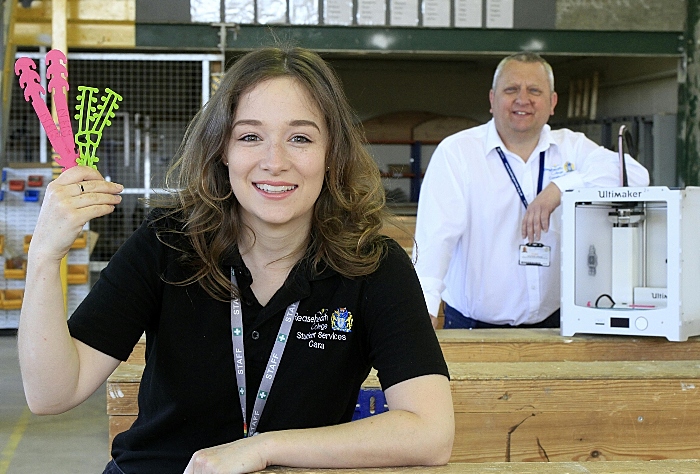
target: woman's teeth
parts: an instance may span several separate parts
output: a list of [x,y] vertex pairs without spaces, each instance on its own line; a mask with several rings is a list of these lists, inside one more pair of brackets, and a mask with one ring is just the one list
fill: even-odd
[[275,186],[267,184],[254,184],[257,188],[265,192],[272,193],[280,193],[293,190],[298,186],[293,185],[289,186]]

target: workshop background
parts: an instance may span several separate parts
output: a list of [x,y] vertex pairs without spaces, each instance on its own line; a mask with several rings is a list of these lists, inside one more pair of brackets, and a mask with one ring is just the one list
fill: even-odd
[[[391,206],[399,215],[414,216],[423,173],[439,140],[452,133],[490,120],[488,94],[494,69],[503,56],[521,50],[537,51],[553,65],[559,104],[549,124],[580,131],[599,144],[617,151],[617,131],[624,123],[632,133],[632,154],[650,170],[651,185],[675,187],[700,185],[699,64],[700,0],[384,0],[170,0],[166,3],[143,0],[6,0],[2,1],[2,111],[0,115],[0,165],[3,170],[0,230],[2,236],[0,266],[13,271],[0,275],[0,331],[11,333],[18,326],[22,284],[22,266],[44,188],[51,177],[52,150],[46,135],[18,84],[13,65],[17,56],[31,57],[45,76],[45,52],[55,48],[67,53],[69,68],[69,105],[75,105],[79,85],[115,90],[124,98],[100,141],[98,169],[108,178],[125,185],[124,201],[113,214],[93,221],[85,229],[86,244],[73,250],[74,299],[78,302],[120,245],[141,222],[147,211],[141,199],[162,191],[163,178],[190,119],[214,91],[223,70],[242,53],[280,41],[316,50],[337,70],[350,102],[367,131],[371,152],[379,164]],[[14,337],[0,337],[0,473],[99,472],[109,457],[104,390],[97,392],[86,404],[61,417],[39,418],[27,413],[17,370]],[[46,436],[56,441],[47,446]]]

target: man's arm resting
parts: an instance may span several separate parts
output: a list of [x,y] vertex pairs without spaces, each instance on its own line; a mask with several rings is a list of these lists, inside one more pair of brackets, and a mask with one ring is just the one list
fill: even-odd
[[534,200],[529,204],[522,222],[521,234],[523,238],[527,238],[530,243],[535,242],[540,240],[542,232],[548,232],[549,228],[551,213],[560,205],[562,192],[555,183],[551,182],[545,189],[540,192]]

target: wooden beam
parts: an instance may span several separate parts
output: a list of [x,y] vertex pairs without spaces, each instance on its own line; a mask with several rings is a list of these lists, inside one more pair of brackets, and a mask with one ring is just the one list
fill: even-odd
[[[53,0],[51,15],[51,48],[62,51],[66,55],[68,54],[67,35],[67,0]],[[67,262],[67,255],[62,258],[60,266],[60,276],[64,300],[64,310],[67,310],[68,301]],[[62,169],[55,160],[58,156],[57,150],[52,149],[52,158],[51,162],[53,170],[53,175],[55,179],[60,173]],[[51,111],[54,123],[58,124],[58,120],[54,94],[51,94]],[[64,94],[67,94],[67,90],[64,90]]]
[[[569,412],[560,411],[556,412],[535,410],[516,413],[496,413],[487,415],[482,413],[455,413],[456,433],[451,462],[556,462],[579,461],[648,461],[654,459],[695,459],[699,456],[696,448],[697,430],[690,424],[697,419],[697,412],[684,419],[668,418],[676,413],[655,411],[641,413],[621,410],[610,413],[594,412],[589,414],[581,410]],[[643,421],[637,421],[638,416],[642,417]]]
[[569,337],[560,336],[558,329],[535,329],[515,328],[500,330],[484,329],[466,330],[458,329],[438,330],[437,334],[445,359],[451,362],[502,362],[575,361],[674,360],[700,360],[700,337],[692,337],[684,342],[671,342],[661,337],[647,337],[580,335]]
[[[448,362],[457,430],[451,462],[553,461],[608,460],[607,461],[700,458],[700,375],[697,360],[684,361],[525,362],[492,362],[460,363]],[[136,400],[143,364],[122,364],[107,381],[107,410],[110,417],[110,437],[129,426],[139,411]],[[377,389],[380,383],[373,371],[363,385],[364,389]]]
[[0,118],[0,155],[5,156],[5,148],[7,141],[11,101],[12,81],[15,77],[14,72],[14,59],[16,48],[14,41],[14,34],[16,15],[16,1],[5,1],[3,5],[3,71],[0,77],[0,91],[2,91],[2,115]]
[[700,472],[700,460],[660,460],[654,461],[620,462],[567,462],[533,463],[518,462],[506,463],[451,463],[445,466],[430,466],[412,467],[345,469],[315,469],[303,468],[271,467],[259,472],[263,474],[395,474],[410,473],[433,474],[473,474],[496,473],[529,474],[551,474],[574,473],[601,474],[693,474]]
[[[644,337],[589,335],[578,335],[574,337],[560,337],[558,329],[536,329],[514,328],[505,330],[477,329],[473,330],[461,329],[437,330],[437,336],[445,358],[449,362],[545,362],[568,361],[588,362],[595,361],[645,361],[700,360],[700,336],[690,338],[683,342],[671,342],[661,337]],[[145,337],[142,337],[129,358],[128,363],[145,364]],[[398,222],[408,225],[416,221],[414,217],[409,216]],[[389,236],[393,232],[400,235],[400,231],[388,227],[384,229]]]
[[[67,6],[66,14],[68,21],[104,21],[127,22],[134,23],[135,19],[135,0],[69,0]],[[30,8],[19,8],[17,12],[17,17],[18,21],[27,22],[32,22],[51,19],[52,11],[54,6],[52,1],[33,0]]]
[[[93,48],[97,47],[106,49],[133,48],[135,44],[135,32],[134,25],[114,23],[77,23],[72,21],[68,23],[67,42],[69,48]],[[51,42],[51,22],[36,22],[32,23],[16,23],[14,40],[18,46],[48,46]]]
[[62,51],[66,54],[68,53],[67,34],[67,0],[53,0],[51,12],[51,24],[52,28],[51,37],[51,45],[52,49],[58,49]]
[[13,39],[18,46],[52,46],[52,26],[54,19],[52,13],[54,7],[62,1],[65,5],[65,40],[67,48],[133,48],[135,44],[135,0],[117,0],[113,1],[91,0],[56,0],[52,1],[33,1],[31,8],[18,8],[16,26]]
[[679,82],[679,93],[677,153],[677,173],[681,186],[700,186],[700,113],[698,109],[698,98],[700,94],[700,48],[697,43],[700,38],[700,0],[687,0],[687,13],[685,39],[686,59],[683,64],[682,78]]

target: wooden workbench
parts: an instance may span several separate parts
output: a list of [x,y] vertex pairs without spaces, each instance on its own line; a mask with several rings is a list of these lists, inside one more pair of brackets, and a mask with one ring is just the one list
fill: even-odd
[[434,474],[479,474],[502,473],[527,474],[669,474],[697,474],[700,470],[700,460],[663,460],[661,461],[638,461],[597,463],[593,462],[572,462],[526,463],[519,462],[505,463],[452,463],[446,466],[432,467],[412,467],[361,469],[311,469],[272,467],[260,472],[264,474],[403,474],[407,473]]
[[[456,422],[456,435],[451,462],[514,462],[543,461],[563,462],[677,459],[700,459],[700,338],[691,338],[685,342],[670,342],[660,338],[631,338],[623,336],[594,336],[560,337],[555,329],[513,329],[509,330],[438,330],[438,337],[449,365]],[[109,379],[107,385],[107,407],[110,418],[110,437],[129,427],[138,412],[136,400],[143,364],[142,348],[138,348],[128,363],[122,364]],[[373,373],[364,384],[365,390],[380,387]]]

